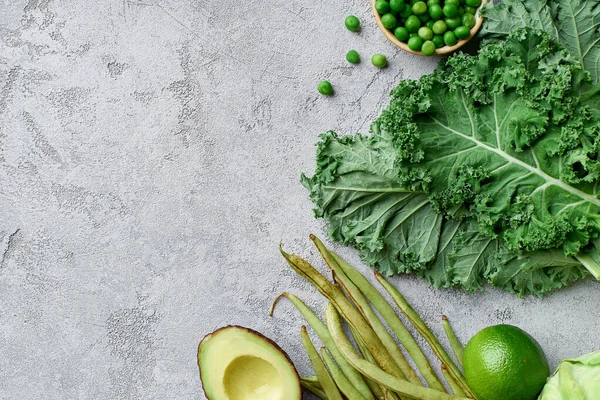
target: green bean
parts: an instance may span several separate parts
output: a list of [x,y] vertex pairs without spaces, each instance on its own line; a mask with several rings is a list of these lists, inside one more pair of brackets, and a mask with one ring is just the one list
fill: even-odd
[[276,305],[279,299],[283,297],[287,298],[300,312],[328,350],[338,364],[345,375],[360,393],[365,400],[375,400],[368,386],[365,382],[362,376],[342,355],[333,341],[327,328],[323,323],[313,312],[310,308],[297,297],[291,293],[284,292],[276,298],[271,307],[270,314],[272,316]]
[[318,250],[332,271],[336,280],[343,286],[348,296],[355,304],[357,308],[371,326],[389,353],[403,373],[402,377],[406,377],[408,381],[422,386],[420,379],[407,361],[394,340],[385,327],[371,308],[368,302],[360,291],[345,274],[324,244],[316,237],[316,236],[312,235],[310,237],[315,244]]
[[302,326],[301,331],[302,343],[303,343],[314,371],[319,380],[324,392],[329,400],[343,400],[341,395],[336,385],[318,354],[308,334],[305,326]]
[[460,366],[463,364],[464,348],[455,334],[448,320],[447,316],[442,315],[442,324],[447,337],[453,351],[457,359]]
[[333,339],[342,353],[351,364],[358,370],[366,376],[404,397],[417,400],[466,400],[465,398],[453,396],[435,389],[419,386],[400,379],[388,373],[377,366],[358,356],[352,345],[346,337],[343,331],[340,316],[333,304],[329,303],[327,307],[326,314],[327,325]]
[[430,387],[440,390],[446,390],[419,346],[391,306],[379,292],[361,273],[340,257],[334,252],[330,252],[333,257],[343,271],[350,279],[361,291],[374,306],[377,311],[383,318],[395,334],[415,363],[418,369]]
[[333,379],[341,392],[349,399],[364,400],[364,398],[342,372],[335,363],[324,347],[322,347],[320,352],[321,358],[328,369]]
[[[355,341],[364,359],[371,363],[376,365],[377,363],[375,359],[366,346],[363,341],[355,330],[350,326],[350,330]],[[382,388],[379,384],[369,378],[365,376],[365,381],[370,388],[372,392],[378,399],[383,399],[384,395]]]
[[384,399],[387,400],[399,400],[399,397],[393,392],[386,388],[384,388]]
[[323,400],[328,400],[326,395],[324,391],[319,387],[321,386],[317,387],[314,383],[301,379],[300,382],[301,386]]
[[467,396],[454,379],[449,373],[447,366],[444,364],[442,364],[441,367],[442,372],[451,389],[453,393],[454,394],[458,396]]
[[300,378],[303,380],[307,382],[314,383],[319,383],[318,378],[314,375],[312,376]]
[[400,293],[400,292],[385,280],[382,275],[375,271],[375,277],[390,295],[401,310],[410,321],[429,344],[435,355],[439,358],[442,363],[446,364],[449,373],[465,393],[471,398],[476,399],[476,397],[469,387],[463,375],[430,329]]
[[285,252],[281,247],[280,251],[287,261],[291,268],[310,282],[330,301],[333,303],[350,325],[355,328],[383,370],[388,374],[396,377],[401,376],[402,372],[387,352],[381,341],[359,311],[355,309],[351,302],[344,297],[343,293],[306,261],[299,257]]

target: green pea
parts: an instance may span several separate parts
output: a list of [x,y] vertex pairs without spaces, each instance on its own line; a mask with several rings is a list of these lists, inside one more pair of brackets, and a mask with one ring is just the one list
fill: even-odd
[[414,51],[420,51],[422,47],[423,41],[420,37],[416,36],[418,37],[412,37],[409,39],[407,44],[409,48],[410,49]]
[[351,63],[354,64],[358,64],[360,61],[360,57],[357,51],[355,50],[350,50],[346,55],[346,60]]
[[427,5],[429,8],[433,5],[438,5],[442,2],[439,0],[429,0],[427,1]]
[[455,35],[460,39],[466,39],[470,34],[470,29],[465,26],[458,26],[454,31]]
[[425,23],[432,19],[431,18],[428,13],[420,15],[417,17],[422,21],[420,22]]
[[429,15],[430,15],[432,19],[436,20],[440,19],[443,15],[443,11],[441,6],[438,4],[434,4],[429,7]]
[[409,34],[408,30],[404,27],[400,27],[402,26],[398,27],[394,30],[394,34],[397,39],[403,42],[404,42],[409,38]]
[[387,64],[387,60],[385,56],[381,54],[374,54],[371,59],[372,64],[377,67],[382,68],[384,68]]
[[388,29],[392,29],[396,27],[397,23],[397,19],[396,18],[393,14],[389,13],[382,15],[381,20],[382,24]]
[[432,40],[436,47],[437,48],[445,47],[444,46],[445,44],[442,35],[434,35],[433,39]]
[[401,11],[404,7],[405,2],[403,1],[405,0],[390,0],[389,3],[390,7],[392,11],[397,13]]
[[465,13],[467,13],[473,15],[476,13],[476,7],[466,6],[465,7]]
[[359,30],[360,28],[360,22],[358,18],[356,16],[350,15],[345,20],[345,25],[347,29],[354,32]]
[[405,26],[409,32],[417,32],[421,26],[421,20],[416,16],[412,15],[408,17],[406,21]]
[[425,56],[431,56],[435,54],[436,50],[436,46],[434,42],[430,40],[424,42],[422,46],[421,51]]
[[321,82],[318,85],[318,92],[323,95],[332,95],[333,93],[333,88],[330,82],[326,80]]
[[390,9],[390,4],[385,0],[377,0],[375,3],[375,8],[377,12],[381,15],[385,14],[390,12],[391,8]]
[[418,15],[422,15],[427,13],[427,7],[426,3],[422,1],[418,1],[412,6],[412,10],[413,14]]
[[453,4],[457,6],[457,8],[460,4],[459,0],[445,0],[445,4]]
[[468,6],[473,7],[479,7],[481,4],[481,0],[465,0],[465,4]]
[[409,38],[418,37],[418,33],[409,33]]
[[431,29],[427,27],[421,27],[418,32],[418,36],[425,41],[431,40],[433,36],[433,33]]
[[405,4],[403,8],[398,14],[398,16],[405,19],[411,16],[412,14],[412,8],[410,5],[406,4]]
[[470,29],[471,28],[476,25],[476,21],[474,16],[472,14],[468,14],[468,13],[462,16],[462,25],[463,25]]
[[444,20],[440,20],[435,22],[432,28],[432,30],[435,34],[440,35],[447,31],[447,25]]
[[445,20],[446,26],[447,24],[448,29],[453,30],[457,28],[457,27],[461,25],[461,20],[459,17],[456,17],[452,18],[446,18]]
[[454,32],[450,31],[448,31],[444,33],[443,38],[445,44],[449,46],[452,46],[456,44],[458,40]]
[[458,15],[461,16],[465,14],[465,10],[464,6],[459,6],[458,11]]
[[456,5],[452,4],[445,4],[443,8],[443,13],[446,17],[451,18],[456,17],[458,14],[458,8]]
[[411,0],[410,3],[411,6],[420,1],[423,1],[421,0]]
[[427,28],[432,29],[434,24],[435,24],[435,21],[433,20],[429,20],[425,25]]

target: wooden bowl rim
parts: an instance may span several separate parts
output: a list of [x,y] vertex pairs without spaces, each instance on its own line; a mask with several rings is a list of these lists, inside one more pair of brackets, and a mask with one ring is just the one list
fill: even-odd
[[[482,0],[482,3],[477,8],[475,16],[476,18],[476,24],[470,29],[470,34],[467,38],[459,40],[454,46],[445,46],[436,50],[434,55],[441,56],[449,54],[457,50],[471,40],[479,30],[481,28],[483,21],[483,17],[479,15],[480,8],[489,2],[487,0]],[[372,0],[372,11],[379,29],[381,30],[388,40],[401,49],[407,52],[417,55],[424,56],[421,51],[414,51],[409,48],[407,44],[397,39],[392,32],[383,26],[381,19],[381,17],[375,8],[376,0]]]

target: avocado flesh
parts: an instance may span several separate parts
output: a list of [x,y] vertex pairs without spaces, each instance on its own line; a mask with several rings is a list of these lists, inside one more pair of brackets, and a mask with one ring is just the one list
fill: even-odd
[[235,326],[230,326],[218,330],[206,336],[199,345],[198,356],[198,363],[200,370],[200,376],[206,397],[211,400],[301,400],[301,392],[298,374],[286,354],[273,342],[259,333],[247,328]]

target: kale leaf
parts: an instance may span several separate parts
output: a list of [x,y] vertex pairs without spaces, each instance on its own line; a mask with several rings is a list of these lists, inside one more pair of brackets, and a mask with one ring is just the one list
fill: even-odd
[[600,0],[504,0],[495,6],[492,1],[481,9],[481,14],[486,19],[479,34],[485,37],[504,38],[516,29],[526,27],[545,31],[560,42],[573,56],[581,66],[591,74],[593,84],[600,83]]
[[415,81],[404,81],[394,91],[391,103],[374,124],[381,131],[392,136],[400,169],[400,184],[404,187],[427,194],[438,212],[445,214],[457,207],[466,207],[471,218],[477,221],[481,232],[487,236],[499,239],[510,251],[519,252],[562,248],[567,256],[575,256],[597,238],[600,232],[600,201],[598,197],[600,170],[600,122],[594,109],[596,97],[587,102],[579,95],[581,85],[589,83],[589,79],[565,49],[548,35],[540,31],[520,29],[509,35],[505,41],[489,44],[481,48],[477,57],[461,54],[452,57],[432,74]]

